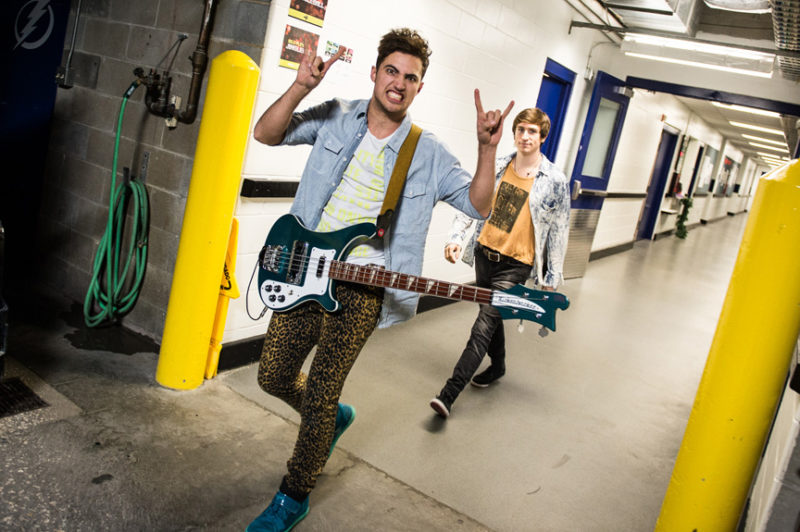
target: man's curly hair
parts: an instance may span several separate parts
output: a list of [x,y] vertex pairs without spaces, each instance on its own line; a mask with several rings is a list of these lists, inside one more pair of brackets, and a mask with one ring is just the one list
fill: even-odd
[[392,30],[381,38],[378,47],[378,56],[376,62],[378,68],[388,55],[394,52],[402,52],[416,57],[420,59],[422,63],[422,76],[423,78],[429,65],[429,58],[432,53],[429,47],[428,41],[421,36],[417,31],[407,28],[397,28]]

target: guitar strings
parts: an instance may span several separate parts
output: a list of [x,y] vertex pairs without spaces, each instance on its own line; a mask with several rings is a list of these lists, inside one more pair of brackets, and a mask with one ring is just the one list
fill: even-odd
[[[457,299],[470,299],[476,302],[491,302],[492,289],[470,286],[457,283],[452,283],[385,270],[371,266],[354,264],[339,260],[330,260],[326,257],[312,257],[304,255],[300,256],[288,251],[273,251],[271,256],[278,259],[277,267],[295,269],[306,272],[318,269],[320,262],[324,260],[330,262],[329,269],[337,267],[340,274],[346,275],[346,279],[354,280],[365,284],[410,290],[412,286],[427,286],[432,280],[434,291],[426,289],[423,292],[441,297]],[[465,290],[475,292],[471,298],[463,296]],[[544,301],[545,297],[538,297],[534,298],[529,296],[527,300]],[[460,289],[463,295],[459,298],[453,297]],[[355,275],[344,270],[356,269]],[[410,283],[402,283],[412,277],[415,279]],[[397,282],[390,280],[393,275],[397,275]],[[375,278],[379,278],[382,282],[374,283]],[[451,292],[450,287],[457,286],[456,290]],[[406,284],[407,288],[403,288],[403,284]]]
[[[397,272],[393,272],[366,265],[360,265],[332,259],[330,269],[336,268],[335,274],[344,276],[346,280],[352,280],[365,284],[417,291],[441,297],[468,300],[488,303],[491,299],[491,289],[476,287],[425,278]],[[280,269],[284,268],[295,269],[299,272],[308,272],[318,269],[321,261],[328,261],[327,257],[319,257],[299,256],[288,251],[273,251],[270,257],[277,258],[276,265]],[[432,283],[433,290],[429,289],[419,290]],[[460,289],[462,297],[453,297]],[[457,286],[456,290],[450,291],[451,286]],[[392,276],[397,276],[397,280],[391,280]],[[464,296],[465,291],[472,296]],[[408,282],[411,277],[414,281]]]

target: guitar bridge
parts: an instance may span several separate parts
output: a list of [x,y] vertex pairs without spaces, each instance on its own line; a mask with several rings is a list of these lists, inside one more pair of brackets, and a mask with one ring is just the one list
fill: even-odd
[[281,266],[280,258],[284,252],[284,246],[277,245],[275,246],[270,245],[263,248],[261,254],[261,260],[260,262],[261,268],[272,273],[279,273]]

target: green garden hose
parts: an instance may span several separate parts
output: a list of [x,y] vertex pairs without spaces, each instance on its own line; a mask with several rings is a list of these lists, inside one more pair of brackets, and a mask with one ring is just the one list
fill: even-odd
[[[107,225],[95,256],[91,281],[84,303],[84,319],[87,326],[95,327],[104,323],[115,323],[132,309],[136,302],[144,279],[147,259],[149,220],[149,210],[147,192],[143,183],[133,178],[118,185],[116,183],[119,148],[124,111],[128,100],[140,83],[137,79],[124,94],[118,118],[111,177],[109,212]],[[132,201],[132,227],[127,236],[128,251],[123,263],[121,254],[126,235],[125,227],[128,206]]]

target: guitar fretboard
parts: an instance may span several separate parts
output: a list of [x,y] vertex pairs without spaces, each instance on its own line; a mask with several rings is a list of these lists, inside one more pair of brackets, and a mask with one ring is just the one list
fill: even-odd
[[365,266],[339,261],[331,261],[329,273],[329,277],[336,280],[352,282],[372,286],[397,289],[435,296],[455,300],[463,300],[486,304],[491,304],[492,298],[492,290],[463,284],[453,283],[395,272],[370,266]]

